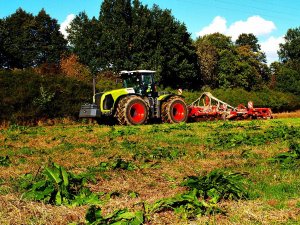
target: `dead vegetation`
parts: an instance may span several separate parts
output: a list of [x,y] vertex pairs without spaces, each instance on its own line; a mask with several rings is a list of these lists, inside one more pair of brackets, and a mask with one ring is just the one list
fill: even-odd
[[[192,220],[183,219],[178,214],[168,210],[153,214],[146,224],[278,224],[293,223],[299,220],[299,214],[300,190],[298,189],[300,177],[291,170],[284,170],[279,166],[268,163],[268,159],[278,154],[288,150],[289,140],[293,138],[299,139],[300,120],[296,119],[286,119],[284,120],[219,122],[208,122],[183,125],[150,125],[135,127],[112,127],[93,125],[63,125],[38,127],[10,126],[0,131],[0,156],[9,156],[10,164],[0,167],[0,224],[67,224],[72,222],[84,223],[88,205],[79,206],[51,205],[22,198],[24,191],[18,188],[18,180],[22,175],[29,173],[36,175],[50,162],[55,162],[75,174],[84,173],[94,176],[95,182],[88,182],[89,189],[94,193],[98,193],[102,203],[101,208],[104,215],[126,208],[132,211],[140,210],[143,203],[152,204],[164,198],[170,198],[188,190],[180,184],[186,177],[204,175],[215,169],[245,173],[249,182],[250,200],[233,201],[229,200],[222,201],[217,204],[225,213],[198,216]],[[105,163],[114,164],[118,158],[126,163],[122,166],[104,167]],[[217,137],[230,140],[230,144],[210,140]]]

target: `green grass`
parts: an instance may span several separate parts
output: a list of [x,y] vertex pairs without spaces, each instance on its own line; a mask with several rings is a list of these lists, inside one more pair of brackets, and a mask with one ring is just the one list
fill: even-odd
[[[212,216],[203,215],[196,218],[196,223],[219,224],[227,224],[233,221],[240,224],[296,224],[299,219],[300,191],[300,175],[297,168],[283,166],[277,163],[270,163],[269,159],[288,151],[292,140],[299,143],[300,137],[300,118],[256,121],[235,121],[225,122],[221,121],[171,125],[167,124],[157,124],[131,127],[119,126],[77,125],[62,125],[38,127],[30,127],[14,125],[0,131],[0,156],[4,164],[0,168],[0,224],[9,224],[10,220],[17,224],[31,223],[33,212],[35,223],[58,223],[85,222],[86,206],[69,207],[61,211],[61,206],[47,206],[35,201],[27,200],[19,201],[24,193],[14,186],[17,179],[24,175],[29,173],[36,177],[51,161],[76,174],[95,175],[95,183],[89,181],[88,186],[93,193],[104,193],[104,196],[110,196],[101,206],[101,211],[104,216],[125,208],[132,212],[140,212],[143,203],[152,204],[166,198],[171,199],[186,193],[187,189],[180,185],[187,176],[203,176],[216,169],[244,174],[246,181],[246,188],[249,193],[249,199],[236,201],[232,200],[223,200],[217,203],[217,207],[226,212],[226,216],[219,214]],[[163,224],[170,221],[174,224],[179,224],[187,222],[172,211],[168,210],[151,215],[150,224]],[[129,197],[128,193],[138,193],[134,198]],[[108,166],[106,170],[102,168],[106,162]],[[21,212],[21,216],[17,216],[17,212]],[[66,212],[71,216],[64,216]],[[120,193],[112,196],[111,193]]]

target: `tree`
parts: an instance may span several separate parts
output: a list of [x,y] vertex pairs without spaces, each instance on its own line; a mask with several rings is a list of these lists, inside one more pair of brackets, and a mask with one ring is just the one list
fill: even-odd
[[276,69],[274,72],[275,76],[275,80],[276,88],[281,91],[285,92],[289,92],[300,96],[300,88],[299,90],[300,84],[300,73],[297,71],[285,65],[284,65],[280,64],[282,65],[277,65]]
[[282,64],[273,64],[273,74],[275,77],[276,83],[276,88],[282,91],[285,91],[300,95],[299,86],[300,88],[300,27],[292,29],[289,29],[284,37],[285,42],[281,44],[278,53],[281,63]]
[[153,42],[153,46],[154,54],[149,55],[149,57],[153,67],[158,71],[159,79],[164,86],[177,87],[182,87],[186,88],[191,87],[199,88],[199,83],[197,81],[199,77],[197,69],[197,57],[190,35],[187,31],[185,25],[175,20],[175,19],[172,15],[170,10],[161,10],[158,6],[154,6],[151,11],[153,27],[151,28],[155,35],[154,40],[148,40]]
[[204,85],[214,88],[218,86],[218,79],[216,69],[217,69],[217,65],[219,58],[218,50],[217,47],[212,44],[207,38],[207,36],[205,36],[197,39],[195,43],[196,51],[198,58],[198,63],[199,67],[202,77],[202,81]]
[[7,62],[6,55],[3,45],[4,45],[4,23],[2,19],[0,19],[0,68],[6,67]]
[[261,50],[261,46],[258,44],[258,40],[256,36],[253,34],[251,33],[247,34],[243,33],[239,35],[237,40],[235,42],[236,46],[249,46],[252,51],[255,52],[259,52]]
[[80,13],[72,22],[69,31],[69,35],[68,39],[75,54],[79,56],[81,62],[102,71],[105,70],[111,70],[115,72],[122,70],[149,69],[156,70],[158,80],[162,85],[176,87],[179,85],[183,87],[191,84],[198,77],[197,68],[197,59],[190,35],[187,31],[185,25],[175,20],[169,10],[161,10],[157,5],[151,9],[141,4],[139,0],[134,0],[132,5],[130,0],[104,0],[102,4],[99,19],[94,18],[90,20],[85,13]]
[[101,7],[99,18],[100,25],[102,30],[102,42],[104,50],[104,57],[109,61],[107,66],[111,66],[113,70],[118,71],[126,69],[132,69],[131,57],[132,39],[132,32],[131,28],[132,24],[131,5],[131,0],[104,0]]
[[[204,84],[208,85],[212,88],[232,88],[241,87],[247,90],[251,90],[262,86],[264,82],[269,80],[269,70],[263,59],[265,55],[260,51],[255,52],[251,46],[247,44],[248,40],[252,40],[252,44],[257,44],[257,40],[254,35],[242,35],[238,41],[239,45],[234,45],[229,37],[219,33],[206,35],[197,39],[195,43],[197,51],[199,65]],[[257,51],[260,46],[256,46]]]
[[146,6],[142,5],[139,0],[134,0],[132,8],[132,23],[131,30],[132,34],[131,59],[132,67],[138,69],[153,68],[153,64],[149,57],[155,54],[155,34],[153,31],[153,21],[151,17],[151,13],[150,9]]
[[[233,73],[228,71],[232,62],[230,61],[220,61],[221,57],[225,56],[225,55],[232,59],[233,55],[229,56],[234,48],[231,38],[219,33],[215,33],[213,34],[205,35],[201,37],[197,38],[194,44],[196,48],[196,52],[198,57],[198,63],[201,74],[202,80],[204,85],[208,85],[212,88],[217,88],[221,86],[231,86],[228,79],[228,75]],[[221,79],[219,75],[221,67],[224,73]],[[225,65],[220,67],[220,62]],[[227,71],[230,73],[226,75]],[[222,53],[221,52],[227,50],[227,51]]]
[[14,13],[3,20],[0,25],[2,48],[2,59],[5,55],[5,63],[2,63],[2,67],[11,68],[20,68],[35,67],[47,62],[48,63],[53,63],[58,64],[61,55],[66,49],[67,42],[59,31],[59,26],[56,20],[52,18],[42,9],[36,17],[31,14],[26,12],[20,8]]
[[31,14],[26,12],[20,8],[15,12],[15,13],[4,19],[3,24],[3,48],[6,54],[7,60],[6,66],[9,68],[24,68],[34,66],[35,52],[33,51],[34,47],[35,30],[34,27],[34,16]]
[[107,67],[109,60],[106,56],[103,40],[102,42],[102,30],[100,26],[99,21],[94,17],[90,20],[85,12],[80,12],[71,23],[67,31],[69,32],[68,40],[71,45],[71,51],[79,57],[80,62],[88,66],[94,74],[98,71],[103,69]]
[[79,58],[78,56],[74,54],[71,54],[68,56],[63,57],[60,63],[60,66],[62,73],[68,77],[75,78],[75,79],[83,81],[88,80],[91,76],[89,69],[84,65],[79,62]]
[[45,63],[51,63],[58,64],[60,60],[61,56],[66,50],[67,41],[65,40],[63,36],[59,30],[60,28],[58,24],[56,19],[52,19],[46,12],[43,8],[35,18],[35,33],[34,37],[35,51],[36,56],[35,57],[35,64],[38,65]]
[[290,62],[297,61],[299,64],[300,58],[300,27],[292,29],[289,29],[284,37],[285,43],[280,44],[280,48],[278,52],[279,57],[281,61],[281,62],[286,63],[290,61],[292,61]]

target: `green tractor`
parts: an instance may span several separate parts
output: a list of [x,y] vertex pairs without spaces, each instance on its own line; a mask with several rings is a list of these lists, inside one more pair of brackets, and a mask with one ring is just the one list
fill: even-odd
[[154,78],[155,71],[145,70],[138,70],[134,71],[122,71],[120,75],[123,84],[123,88],[106,92],[94,94],[93,104],[86,104],[82,106],[79,115],[80,118],[95,118],[99,124],[112,119],[116,119],[120,125],[138,125],[147,123],[150,120],[160,120],[165,123],[175,123],[186,122],[188,115],[187,106],[182,96],[168,93],[160,94],[157,92]]

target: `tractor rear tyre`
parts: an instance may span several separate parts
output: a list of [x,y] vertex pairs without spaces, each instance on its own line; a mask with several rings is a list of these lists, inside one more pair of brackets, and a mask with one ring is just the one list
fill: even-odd
[[120,125],[140,125],[146,123],[148,119],[149,113],[149,111],[146,103],[141,97],[137,96],[127,96],[120,100],[120,101],[117,107],[116,113],[115,115]]
[[187,107],[185,102],[182,98],[175,96],[170,98],[162,104],[162,113],[161,115],[163,124],[164,123],[175,123],[186,122],[188,117],[188,112]]

